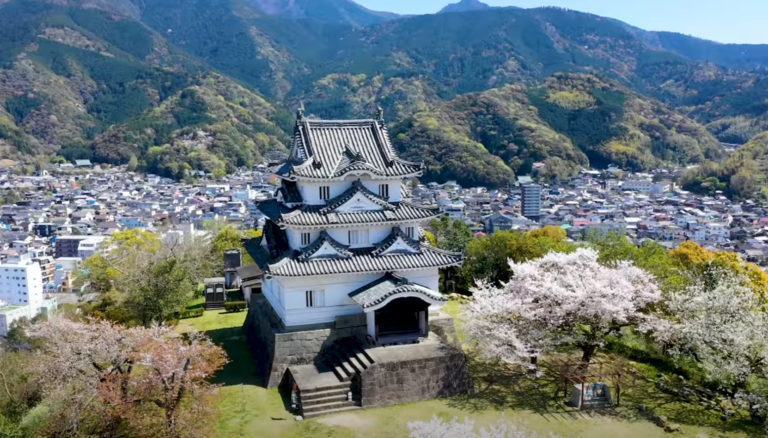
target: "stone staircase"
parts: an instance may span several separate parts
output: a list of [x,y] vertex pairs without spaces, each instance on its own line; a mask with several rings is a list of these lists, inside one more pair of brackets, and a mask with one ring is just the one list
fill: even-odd
[[374,362],[372,358],[366,353],[364,348],[353,338],[346,338],[338,341],[324,352],[322,356],[324,362],[333,372],[338,378],[340,382],[349,382],[355,375],[360,373],[371,366]]
[[354,391],[352,401],[348,401],[348,393],[353,390],[350,382],[343,382],[335,385],[305,390],[301,391],[300,399],[301,407],[301,411],[304,418],[309,418],[341,412],[353,410],[361,409],[361,404],[359,398],[354,396]]
[[[300,401],[301,411],[304,418],[309,418],[352,410],[361,409],[361,398],[357,383],[354,378],[374,363],[373,359],[366,353],[364,348],[353,338],[348,338],[336,342],[323,353],[322,358],[323,362],[332,372],[336,381],[312,388],[300,389]],[[352,395],[352,401],[348,400],[350,391]]]

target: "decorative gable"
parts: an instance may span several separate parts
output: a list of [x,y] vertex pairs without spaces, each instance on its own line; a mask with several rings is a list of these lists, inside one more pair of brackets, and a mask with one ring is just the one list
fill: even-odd
[[348,247],[333,239],[327,232],[323,231],[315,242],[303,250],[299,256],[300,261],[309,261],[317,259],[329,259],[348,258],[352,257],[352,253],[348,249]]
[[335,248],[330,242],[325,242],[310,255],[307,256],[307,260],[312,260],[320,258],[344,258],[348,257]]
[[414,254],[419,252],[419,250],[415,249],[410,245],[403,240],[402,237],[398,237],[391,245],[379,253],[378,255],[387,255],[393,253],[404,254],[402,253]]
[[381,256],[393,254],[412,254],[421,253],[421,247],[420,242],[409,237],[399,228],[394,228],[390,236],[378,244],[372,254],[375,256]]
[[380,211],[385,209],[382,206],[373,202],[361,192],[358,192],[347,201],[335,209],[336,212],[341,213],[347,213],[361,211]]

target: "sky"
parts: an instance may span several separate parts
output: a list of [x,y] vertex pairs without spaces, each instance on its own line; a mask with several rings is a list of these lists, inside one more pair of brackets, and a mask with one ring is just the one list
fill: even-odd
[[[481,0],[492,6],[516,6],[525,8],[545,6],[558,6],[618,19],[635,26],[648,30],[663,30],[677,32],[724,43],[768,44],[768,0]],[[405,14],[420,14],[435,13],[443,7],[459,0],[354,0],[359,4],[374,10],[387,11]]]

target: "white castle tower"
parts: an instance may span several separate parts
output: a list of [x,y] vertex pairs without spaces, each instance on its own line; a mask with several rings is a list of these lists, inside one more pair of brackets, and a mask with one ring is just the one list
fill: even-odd
[[446,300],[439,292],[439,268],[461,264],[462,256],[426,245],[419,224],[439,215],[438,209],[418,206],[405,200],[404,178],[421,176],[424,166],[398,158],[391,144],[380,109],[376,119],[360,120],[309,120],[299,110],[292,151],[287,160],[274,166],[272,170],[283,181],[276,198],[260,204],[259,208],[268,217],[257,261],[264,273],[263,294],[286,328],[334,322],[338,316],[365,314],[368,333],[376,342],[387,336],[427,336],[429,312],[438,310]]

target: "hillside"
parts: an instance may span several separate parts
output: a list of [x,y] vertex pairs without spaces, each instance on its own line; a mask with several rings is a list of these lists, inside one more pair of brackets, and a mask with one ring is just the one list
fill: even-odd
[[8,3],[0,16],[0,31],[4,38],[16,38],[16,46],[4,46],[1,53],[4,68],[0,71],[0,146],[4,156],[17,158],[25,154],[49,154],[56,151],[67,159],[92,158],[100,162],[126,164],[132,156],[144,157],[152,147],[171,144],[189,131],[203,132],[214,139],[206,147],[196,146],[197,153],[186,157],[190,160],[201,158],[190,166],[211,171],[218,167],[221,171],[261,160],[264,153],[283,149],[288,137],[276,124],[285,113],[255,94],[227,78],[207,72],[208,68],[169,45],[164,39],[140,23],[125,17],[118,17],[96,9],[72,8],[40,3]]
[[458,97],[433,109],[417,113],[396,129],[395,143],[406,157],[425,159],[429,178],[440,180],[452,176],[466,183],[480,182],[490,185],[501,185],[514,173],[527,174],[535,170],[541,177],[556,179],[572,176],[585,166],[603,167],[612,163],[635,170],[647,170],[658,165],[695,163],[722,157],[717,140],[704,127],[656,101],[641,96],[615,82],[603,81],[593,76],[581,74],[558,74],[546,80],[542,86],[526,88],[517,84]]
[[453,13],[474,11],[490,9],[492,7],[484,3],[479,0],[460,0],[459,2],[448,5],[439,11],[440,14],[447,13]]
[[455,3],[454,13],[407,17],[368,10],[350,0],[120,0],[10,0],[0,8],[0,153],[12,157],[57,153],[68,159],[86,157],[109,163],[125,163],[134,155],[145,168],[180,178],[188,168],[221,171],[249,164],[286,150],[292,129],[291,110],[303,102],[309,114],[326,118],[368,117],[376,106],[383,106],[398,146],[408,158],[427,161],[432,179],[462,179],[466,183],[505,184],[514,172],[540,171],[545,177],[563,177],[588,164],[600,167],[612,163],[643,170],[661,164],[690,164],[721,157],[718,141],[744,144],[768,128],[768,76],[761,70],[737,70],[763,67],[765,47],[723,45],[676,34],[648,32],[613,19],[557,8],[485,8],[470,0]]

